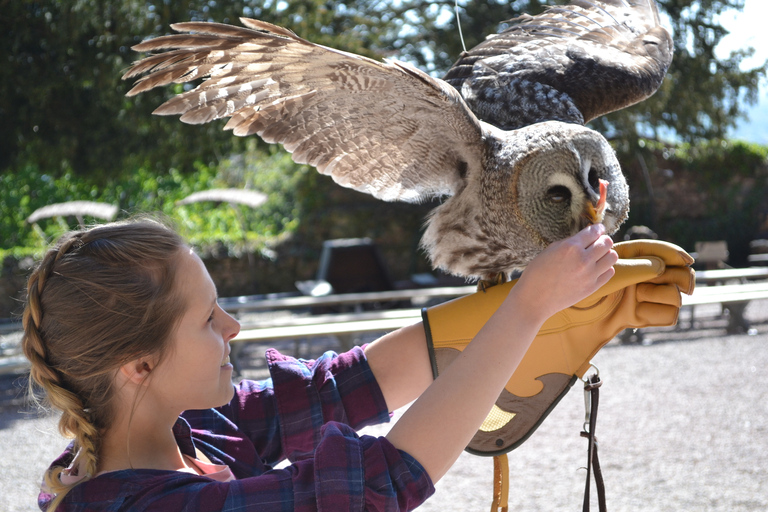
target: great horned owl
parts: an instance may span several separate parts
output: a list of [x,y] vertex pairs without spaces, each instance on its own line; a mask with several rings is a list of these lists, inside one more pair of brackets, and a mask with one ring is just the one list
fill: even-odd
[[313,44],[280,27],[252,19],[241,19],[246,28],[220,24],[192,22],[171,25],[180,34],[158,37],[133,47],[138,51],[168,50],[139,60],[122,78],[142,76],[127,95],[134,95],[154,87],[208,78],[195,88],[171,98],[154,112],[161,115],[181,114],[181,121],[196,125],[229,116],[226,127],[240,137],[258,133],[265,141],[283,144],[297,163],[308,163],[340,184],[385,200],[420,201],[432,196],[450,196],[430,214],[422,242],[434,266],[468,278],[505,274],[523,267],[551,242],[570,236],[590,223],[601,222],[613,233],[628,215],[628,188],[613,151],[602,135],[582,125],[588,119],[644,99],[658,87],[672,56],[669,36],[659,25],[654,1],[586,0],[521,20],[517,25],[465,54],[447,76],[461,94],[446,81],[434,78],[407,64],[390,60],[383,62]]

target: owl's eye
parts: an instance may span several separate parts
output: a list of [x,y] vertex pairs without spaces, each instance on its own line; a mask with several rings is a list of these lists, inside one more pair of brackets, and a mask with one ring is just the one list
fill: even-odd
[[569,189],[564,186],[559,185],[551,187],[547,192],[548,199],[554,203],[561,203],[569,201],[571,198],[571,193]]

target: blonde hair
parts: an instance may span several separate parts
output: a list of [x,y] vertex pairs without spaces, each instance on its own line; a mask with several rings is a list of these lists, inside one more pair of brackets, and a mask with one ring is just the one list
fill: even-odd
[[[23,316],[23,351],[31,363],[30,390],[34,396],[35,386],[43,389],[46,403],[62,412],[58,430],[65,436],[74,438],[74,453],[78,453],[88,478],[96,474],[101,437],[113,420],[113,387],[115,373],[120,366],[141,357],[152,355],[161,357],[167,352],[170,337],[185,308],[182,298],[174,289],[176,262],[184,242],[172,229],[157,221],[144,219],[107,224],[65,234],[48,250],[30,276],[27,285],[27,299]],[[57,496],[48,508],[53,511],[73,485],[64,485],[59,477],[64,467],[53,467],[45,474],[45,484]]]

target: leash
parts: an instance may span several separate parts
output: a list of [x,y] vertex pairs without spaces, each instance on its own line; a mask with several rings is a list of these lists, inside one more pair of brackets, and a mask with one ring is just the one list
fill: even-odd
[[[598,444],[595,432],[599,402],[599,389],[602,384],[599,374],[595,366],[596,373],[586,379],[583,379],[585,400],[585,421],[580,436],[588,439],[587,473],[583,505],[583,512],[590,512],[590,501],[591,481],[593,474],[597,492],[599,512],[606,512],[606,506],[604,482],[598,456]],[[509,472],[507,453],[493,456],[494,467],[493,486],[493,501],[491,507],[491,512],[508,512]]]
[[509,465],[506,453],[493,457],[494,467],[493,494],[493,502],[491,508],[491,512],[508,512],[509,471]]
[[591,477],[593,473],[597,492],[599,511],[606,512],[605,494],[604,483],[598,456],[598,444],[595,432],[599,399],[599,387],[603,384],[599,377],[599,370],[590,377],[583,380],[584,384],[585,403],[586,415],[583,430],[579,435],[588,439],[588,445],[587,472],[583,508],[583,512],[589,512],[590,508],[590,499]]
[[[598,445],[595,431],[599,401],[599,388],[602,384],[597,367],[591,365],[595,370],[594,374],[587,378],[581,378],[584,383],[585,403],[586,413],[582,431],[579,435],[588,439],[588,448],[587,473],[583,506],[583,512],[590,512],[590,502],[591,478],[593,473],[598,497],[599,512],[606,512],[604,483],[597,450]],[[508,512],[509,480],[509,466],[507,454],[503,453],[493,456],[494,469],[493,474],[493,501],[491,507],[491,512]],[[507,276],[503,274],[496,274],[478,282],[478,291],[483,291],[487,288],[507,281]]]

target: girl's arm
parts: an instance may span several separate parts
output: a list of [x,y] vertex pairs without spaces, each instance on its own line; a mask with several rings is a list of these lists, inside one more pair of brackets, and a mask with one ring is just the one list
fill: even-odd
[[570,306],[595,291],[613,276],[613,266],[619,257],[611,249],[612,243],[601,225],[595,225],[566,240],[554,243],[533,261],[497,311],[451,365],[433,382],[423,328],[418,324],[384,337],[367,347],[366,355],[390,409],[395,409],[419,397],[386,436],[394,446],[410,454],[422,464],[434,482],[438,481],[453,464],[487,415],[545,320],[558,311]]

